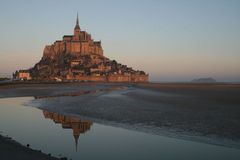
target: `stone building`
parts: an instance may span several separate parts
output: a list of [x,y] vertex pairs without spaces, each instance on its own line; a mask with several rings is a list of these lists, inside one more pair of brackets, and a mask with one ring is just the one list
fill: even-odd
[[33,79],[32,78],[30,74],[29,70],[18,70],[20,71],[16,71],[13,75],[13,79],[16,80],[25,81]]
[[70,54],[75,56],[86,55],[94,55],[94,54],[98,55],[103,56],[103,50],[101,45],[101,41],[95,41],[92,39],[90,34],[85,31],[82,31],[79,24],[78,14],[77,17],[76,24],[74,30],[74,35],[64,35],[62,40],[58,41],[51,45],[47,45],[44,50],[43,57],[44,58],[49,58],[54,59],[57,55],[65,53]]

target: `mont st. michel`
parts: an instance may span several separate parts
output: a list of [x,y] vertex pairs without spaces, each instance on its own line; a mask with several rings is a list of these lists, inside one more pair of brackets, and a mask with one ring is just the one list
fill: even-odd
[[22,80],[42,80],[49,81],[53,80],[62,81],[80,81],[113,82],[148,82],[148,75],[143,71],[135,70],[130,67],[126,65],[121,64],[114,60],[111,60],[104,56],[104,51],[101,44],[101,41],[94,41],[90,34],[85,31],[82,31],[79,23],[79,19],[77,14],[76,24],[74,30],[74,35],[64,35],[62,40],[58,40],[54,42],[54,44],[45,46],[43,53],[42,59],[32,68],[28,70],[19,70],[13,75],[15,79]]
[[136,160],[240,160],[240,62],[240,44],[240,1],[221,0],[217,2],[208,0],[188,1],[181,0],[163,1],[159,0],[145,1],[131,1],[127,0],[115,1],[74,1],[44,0],[31,2],[2,0],[0,2],[2,23],[0,33],[0,160]]

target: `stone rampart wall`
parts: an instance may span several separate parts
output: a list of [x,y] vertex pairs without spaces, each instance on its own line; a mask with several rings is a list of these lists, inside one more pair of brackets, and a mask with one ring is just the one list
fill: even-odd
[[69,80],[73,80],[86,81],[103,82],[148,82],[148,75],[117,75],[101,76],[75,76],[67,75],[66,79]]

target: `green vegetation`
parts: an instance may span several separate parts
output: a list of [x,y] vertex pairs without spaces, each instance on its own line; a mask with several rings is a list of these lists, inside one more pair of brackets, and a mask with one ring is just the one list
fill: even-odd
[[10,78],[4,77],[0,77],[0,81],[10,80]]

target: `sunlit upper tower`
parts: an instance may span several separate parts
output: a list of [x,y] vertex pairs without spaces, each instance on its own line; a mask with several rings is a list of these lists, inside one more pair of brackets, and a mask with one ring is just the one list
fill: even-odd
[[81,30],[79,24],[79,20],[78,15],[77,13],[76,25],[74,29],[74,40],[80,40],[80,36]]

